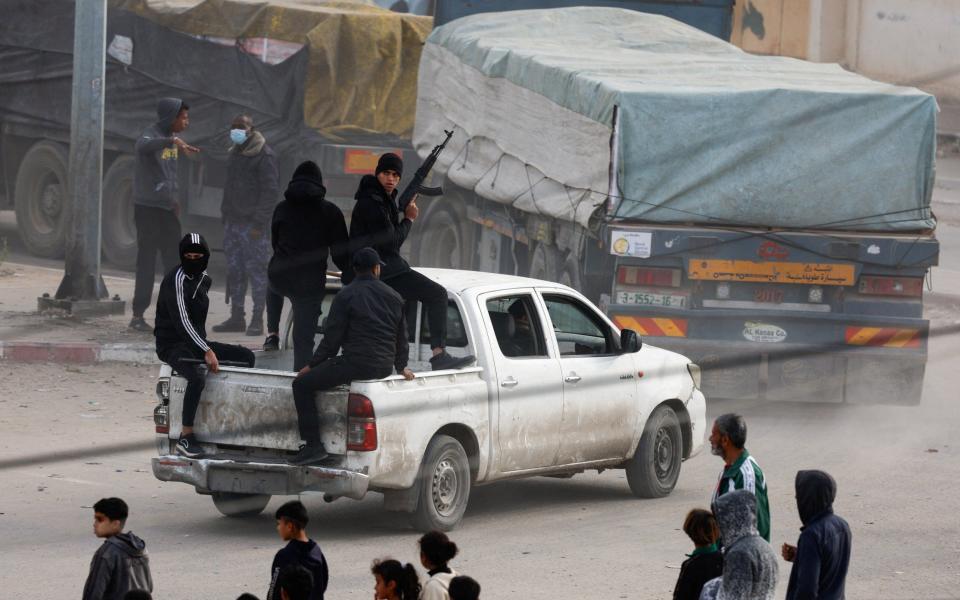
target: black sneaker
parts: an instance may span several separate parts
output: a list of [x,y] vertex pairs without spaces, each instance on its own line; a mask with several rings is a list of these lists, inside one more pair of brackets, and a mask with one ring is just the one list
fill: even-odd
[[199,458],[204,457],[205,453],[201,446],[197,442],[195,437],[192,433],[181,437],[176,446],[175,450],[177,454],[190,458]]
[[222,323],[213,326],[212,329],[215,332],[246,332],[246,322],[243,316],[232,315],[232,316]]
[[444,350],[439,354],[429,359],[430,364],[431,362],[432,370],[436,371],[450,369],[459,369],[467,366],[475,361],[475,357],[471,355],[460,357],[453,357]]
[[262,319],[253,318],[250,323],[246,330],[246,336],[252,336],[257,337],[263,335],[263,323]]
[[131,320],[128,326],[131,329],[140,332],[152,332],[153,328],[145,321],[143,317],[138,317],[134,316]]
[[279,351],[279,335],[271,334],[267,336],[263,345],[263,351]]
[[325,450],[321,442],[315,442],[302,445],[298,454],[288,459],[288,463],[292,465],[304,466],[319,463],[328,457],[328,453]]

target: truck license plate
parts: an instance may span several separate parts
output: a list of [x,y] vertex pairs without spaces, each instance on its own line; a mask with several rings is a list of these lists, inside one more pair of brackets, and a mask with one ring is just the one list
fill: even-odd
[[676,308],[682,308],[686,307],[688,297],[684,295],[652,293],[644,292],[619,292],[617,295],[617,304],[627,304]]
[[254,494],[276,494],[285,492],[287,480],[285,473],[273,472],[260,472],[250,471],[246,472],[237,470],[211,468],[208,477],[208,487],[214,491],[221,491]]

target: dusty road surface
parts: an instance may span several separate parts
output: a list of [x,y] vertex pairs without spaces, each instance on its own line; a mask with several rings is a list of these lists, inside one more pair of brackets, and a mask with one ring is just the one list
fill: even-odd
[[[0,363],[0,461],[57,453],[53,460],[0,469],[0,597],[11,600],[79,597],[90,559],[99,544],[92,534],[92,504],[103,496],[122,496],[132,507],[128,527],[147,540],[158,599],[232,599],[245,590],[264,597],[272,555],[279,547],[271,514],[286,498],[274,498],[263,515],[242,521],[219,516],[209,499],[180,484],[156,482],[151,473],[154,366],[112,365],[73,367]],[[747,417],[750,430],[748,446],[765,469],[770,487],[773,544],[796,540],[798,525],[791,486],[796,469],[819,467],[831,472],[840,483],[836,511],[850,521],[854,536],[854,555],[847,586],[849,599],[956,598],[960,587],[960,518],[960,457],[957,367],[960,362],[960,334],[933,338],[923,403],[918,407],[724,403],[709,404],[710,415],[737,409]],[[676,491],[664,500],[634,500],[620,471],[581,475],[569,480],[539,478],[476,488],[463,525],[451,535],[463,550],[452,565],[482,582],[485,598],[668,598],[689,544],[679,527],[687,509],[706,505],[720,465],[707,451],[684,465]],[[386,556],[415,561],[417,536],[403,520],[382,511],[379,497],[327,504],[314,495],[303,497],[311,513],[310,534],[321,543],[331,565],[329,599],[369,599],[374,585],[368,567],[371,559]],[[931,296],[930,312],[936,328],[960,322],[960,299]],[[98,449],[129,442],[140,448],[108,455]],[[778,597],[783,597],[790,565],[782,563]]]

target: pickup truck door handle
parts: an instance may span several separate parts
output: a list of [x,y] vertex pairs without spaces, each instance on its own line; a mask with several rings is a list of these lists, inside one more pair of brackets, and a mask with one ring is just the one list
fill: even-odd
[[501,386],[507,388],[513,387],[518,385],[519,381],[512,377],[508,377],[510,378],[505,379],[501,382]]
[[565,377],[564,381],[568,383],[576,383],[580,381],[581,379],[582,378],[574,373]]

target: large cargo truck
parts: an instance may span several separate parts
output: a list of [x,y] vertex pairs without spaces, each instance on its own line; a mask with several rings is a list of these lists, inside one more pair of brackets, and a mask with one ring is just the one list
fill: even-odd
[[[345,209],[351,208],[359,176],[372,171],[381,152],[402,152],[413,165],[418,161],[410,146],[420,49],[433,23],[430,17],[400,14],[363,2],[325,1],[297,4],[224,0],[197,0],[191,3],[155,3],[144,0],[110,0],[107,30],[106,104],[102,220],[102,255],[115,266],[133,266],[136,252],[131,191],[134,141],[156,118],[157,99],[167,96],[181,97],[191,108],[191,125],[182,137],[202,150],[197,160],[181,160],[181,221],[184,229],[202,232],[216,249],[222,247],[220,209],[229,143],[227,134],[232,118],[247,112],[278,155],[282,186],[300,160],[312,159],[321,166],[329,198]],[[74,2],[67,0],[31,0],[4,3],[4,15],[0,23],[0,209],[15,208],[20,235],[29,251],[42,257],[62,257],[71,213],[66,189],[70,132]]]
[[600,303],[618,325],[636,330],[656,344],[684,353],[704,367],[704,388],[710,397],[920,402],[929,323],[923,318],[923,282],[939,253],[930,205],[934,176],[936,100],[918,90],[878,83],[831,65],[749,55],[723,41],[666,18],[613,9],[570,9],[470,15],[434,29],[422,53],[414,145],[424,155],[445,128],[455,133],[435,170],[445,178],[445,197],[420,204],[427,235],[413,240],[417,264],[522,274],[568,284]]

